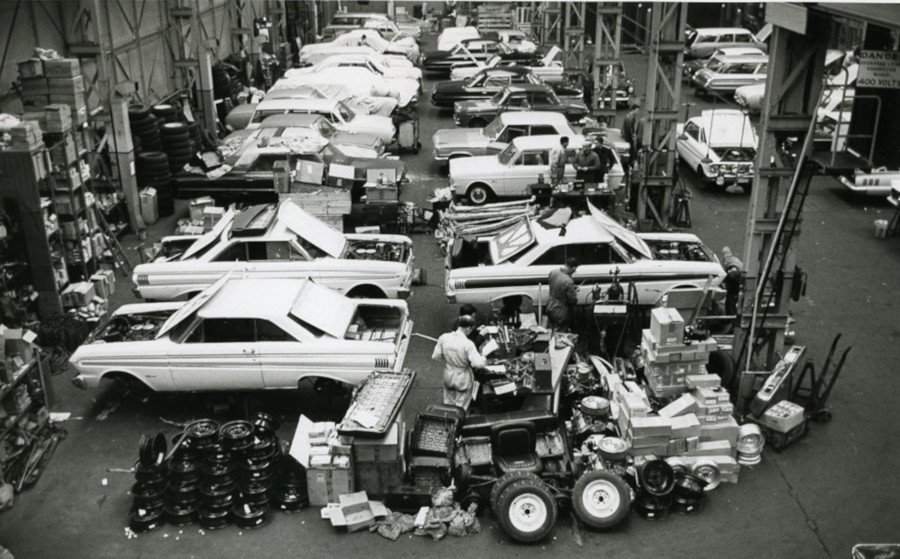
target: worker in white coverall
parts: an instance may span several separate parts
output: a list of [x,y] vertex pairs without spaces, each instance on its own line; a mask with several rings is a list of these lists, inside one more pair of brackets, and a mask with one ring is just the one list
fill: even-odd
[[475,345],[468,337],[474,328],[475,322],[474,318],[464,314],[458,321],[458,326],[456,330],[441,335],[438,340],[432,356],[433,360],[443,360],[445,364],[443,379],[444,380],[443,403],[449,405],[455,405],[467,409],[472,400],[474,384],[474,369],[486,366],[486,358],[480,354]]

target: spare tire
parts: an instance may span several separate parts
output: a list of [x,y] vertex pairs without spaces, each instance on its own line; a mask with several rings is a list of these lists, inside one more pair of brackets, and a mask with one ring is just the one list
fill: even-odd
[[620,523],[627,515],[631,506],[631,490],[623,479],[610,471],[593,471],[585,474],[576,482],[572,492],[572,503],[576,515],[583,523],[592,528],[603,529],[612,527]]
[[548,487],[541,480],[521,479],[507,486],[498,498],[499,521],[504,531],[514,540],[523,543],[533,543],[544,539],[552,530],[556,522],[557,512],[556,502]]

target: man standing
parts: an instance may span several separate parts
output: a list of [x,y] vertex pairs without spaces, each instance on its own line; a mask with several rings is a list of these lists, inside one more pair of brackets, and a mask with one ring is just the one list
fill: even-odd
[[592,150],[590,143],[585,143],[576,156],[574,162],[574,166],[576,170],[576,178],[587,183],[599,183],[601,179],[599,173],[601,165],[599,155]]
[[567,331],[571,329],[573,308],[577,303],[577,293],[574,281],[572,277],[579,264],[576,258],[570,257],[562,268],[549,272],[549,300],[546,308],[549,321],[552,328],[558,331]]
[[622,133],[623,138],[629,143],[630,149],[630,163],[636,162],[638,152],[642,146],[643,136],[643,121],[641,113],[641,103],[640,99],[633,99],[630,103],[631,110],[628,112],[623,122]]
[[555,186],[564,181],[565,168],[568,161],[568,155],[567,150],[569,143],[569,138],[563,135],[560,139],[560,146],[559,146],[550,151],[550,185]]
[[473,369],[486,366],[486,358],[480,354],[474,344],[468,337],[473,330],[475,325],[474,318],[468,315],[459,317],[458,327],[455,331],[443,334],[439,338],[432,356],[432,360],[443,360],[445,364],[443,379],[444,383],[443,398],[443,404],[454,405],[467,409],[472,400],[474,383],[474,376]]
[[725,311],[726,315],[737,315],[737,304],[742,284],[742,271],[743,263],[732,252],[728,246],[723,248],[723,267],[726,273],[726,277],[723,281],[726,290]]

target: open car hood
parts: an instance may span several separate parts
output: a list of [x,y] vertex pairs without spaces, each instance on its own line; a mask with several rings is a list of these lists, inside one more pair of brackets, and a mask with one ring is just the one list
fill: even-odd
[[338,339],[343,339],[356,312],[356,303],[352,300],[324,287],[318,285],[311,281],[306,281],[290,310],[290,314]]
[[494,264],[500,264],[509,260],[520,254],[533,245],[535,241],[535,237],[531,227],[529,219],[525,219],[520,222],[511,226],[491,239],[489,244],[489,248]]
[[628,230],[592,204],[588,202],[589,209],[592,217],[607,229],[616,239],[625,244],[648,259],[653,259],[652,252],[645,242],[632,231]]
[[228,210],[210,231],[202,236],[189,247],[182,256],[180,260],[185,260],[192,257],[218,240],[225,229],[230,226],[233,221],[235,214],[234,210]]
[[344,235],[324,222],[301,209],[297,204],[286,202],[279,207],[278,219],[290,230],[333,258],[339,258],[343,253],[346,242]]
[[213,297],[231,277],[231,272],[227,272],[209,287],[188,301],[181,307],[172,314],[160,328],[156,335],[156,340],[167,334],[170,330],[180,323],[187,317],[201,307]]
[[543,66],[550,66],[551,64],[561,51],[559,47],[554,45],[541,60],[540,65]]

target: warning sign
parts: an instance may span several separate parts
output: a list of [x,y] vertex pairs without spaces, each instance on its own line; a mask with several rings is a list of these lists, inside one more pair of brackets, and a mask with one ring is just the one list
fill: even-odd
[[900,89],[900,52],[867,50],[863,50],[860,54],[859,70],[857,80],[857,87]]

